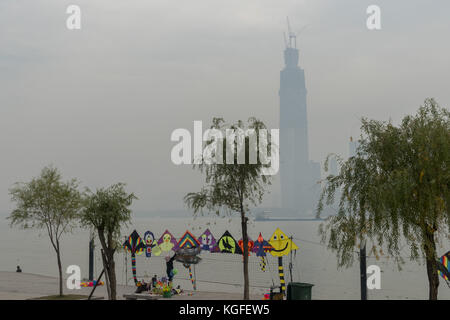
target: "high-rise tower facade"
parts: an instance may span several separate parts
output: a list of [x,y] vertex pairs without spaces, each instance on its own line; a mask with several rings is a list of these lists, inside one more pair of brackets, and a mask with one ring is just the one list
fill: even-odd
[[279,92],[280,102],[280,163],[281,197],[282,208],[284,213],[289,215],[312,216],[317,202],[320,189],[318,182],[320,179],[320,165],[309,160],[307,109],[306,99],[307,95],[304,70],[299,67],[299,51],[296,47],[296,40],[295,35],[289,32],[289,39],[286,43],[284,54],[285,67],[280,73],[280,88]]

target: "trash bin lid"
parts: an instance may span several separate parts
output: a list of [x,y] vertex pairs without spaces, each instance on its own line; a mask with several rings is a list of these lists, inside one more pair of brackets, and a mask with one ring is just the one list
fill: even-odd
[[290,285],[298,287],[311,287],[315,285],[313,284],[307,283],[295,282],[290,282],[289,285]]

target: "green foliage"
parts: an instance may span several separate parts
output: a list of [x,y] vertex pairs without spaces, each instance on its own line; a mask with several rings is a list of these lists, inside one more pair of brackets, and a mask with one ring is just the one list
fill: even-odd
[[82,197],[78,189],[78,182],[74,179],[67,182],[63,182],[60,174],[56,168],[46,167],[41,171],[41,175],[27,183],[16,183],[10,190],[12,201],[16,203],[16,207],[8,218],[11,220],[11,226],[15,225],[25,229],[30,228],[42,229],[46,230],[56,254],[59,272],[59,295],[63,296],[63,284],[62,267],[60,251],[60,239],[63,233],[71,231],[75,221],[82,207]]
[[15,225],[25,229],[29,228],[44,229],[48,232],[52,244],[55,249],[62,234],[72,229],[75,219],[80,211],[82,202],[80,194],[78,190],[78,182],[74,179],[66,182],[62,182],[61,175],[56,168],[47,167],[42,170],[39,178],[33,178],[29,183],[16,183],[10,190],[12,201],[16,203],[16,207],[9,217],[11,226]]
[[[203,213],[203,210],[214,211],[218,214],[223,210],[228,213],[235,212],[247,211],[250,205],[258,205],[262,200],[266,186],[271,184],[270,176],[265,176],[261,174],[264,167],[269,167],[269,165],[262,164],[259,158],[258,145],[252,146],[257,149],[253,151],[258,155],[256,164],[250,164],[249,158],[250,150],[249,136],[245,136],[245,148],[239,149],[235,140],[234,145],[234,163],[226,164],[227,144],[231,144],[223,137],[223,163],[206,164],[205,161],[198,165],[193,166],[206,175],[206,184],[200,192],[193,193],[189,193],[185,196],[184,200],[188,207],[193,209],[195,213]],[[260,129],[266,129],[265,124],[254,118],[249,119],[247,129],[241,120],[234,124],[227,126],[222,118],[214,118],[211,128],[225,131],[225,129],[241,130],[253,129],[257,137]],[[241,152],[245,152],[245,163],[238,165],[238,157]],[[268,153],[270,156],[270,143],[268,143]],[[207,141],[207,145],[213,142]],[[268,138],[270,142],[270,136]]]
[[[379,247],[386,246],[389,255],[395,257],[400,266],[401,261],[400,252],[404,245],[409,246],[411,259],[416,260],[421,256],[425,256],[429,262],[435,259],[435,238],[447,237],[450,229],[449,203],[450,171],[450,114],[447,109],[442,108],[432,99],[427,99],[415,116],[406,116],[398,127],[391,123],[362,119],[362,133],[356,155],[345,161],[340,161],[341,169],[337,176],[329,175],[325,180],[326,184],[318,205],[317,215],[319,216],[325,204],[329,205],[333,203],[335,194],[340,194],[338,214],[328,219],[327,223],[321,226],[322,241],[327,243],[329,248],[337,253],[339,266],[350,266],[354,260],[354,252],[360,238],[369,239]],[[377,256],[380,252],[375,245],[372,250]]]
[[124,190],[125,184],[119,183],[111,186],[105,189],[98,189],[94,194],[89,190],[86,191],[84,208],[80,218],[82,225],[96,230],[102,247],[101,255],[105,272],[107,290],[109,299],[116,300],[116,287],[117,283],[116,279],[114,255],[117,249],[121,248],[121,242],[120,235],[121,227],[126,226],[131,219],[131,211],[129,208],[132,204],[133,200],[137,199],[133,193],[129,194]]
[[122,182],[111,186],[105,189],[103,188],[99,189],[94,193],[88,189],[84,202],[84,208],[80,217],[82,225],[86,227],[93,227],[99,232],[103,234],[108,241],[108,247],[116,247],[118,242],[120,242],[120,233],[121,227],[126,226],[131,218],[131,211],[129,208],[134,200],[137,199],[133,193],[129,194],[124,189],[125,186]]
[[[196,167],[206,175],[206,184],[200,192],[187,194],[184,199],[185,203],[194,210],[194,214],[203,213],[203,210],[214,211],[219,215],[221,211],[228,213],[236,212],[240,213],[241,219],[243,246],[244,300],[249,299],[248,252],[247,218],[246,213],[251,205],[256,205],[261,202],[265,191],[265,187],[271,183],[269,176],[262,175],[264,167],[270,167],[261,161],[259,152],[259,130],[266,128],[263,122],[251,117],[248,122],[248,128],[245,128],[242,120],[228,127],[236,132],[240,130],[249,132],[239,144],[238,137],[232,141],[227,141],[226,137],[221,141],[207,141],[207,147],[216,142],[215,151],[222,147],[222,162],[218,156],[215,162],[208,163],[204,161]],[[222,118],[214,118],[211,129],[224,131],[227,127]],[[234,150],[232,161],[227,162],[227,150]],[[270,154],[272,144],[268,143],[266,152]],[[256,155],[256,161],[250,161],[250,154]],[[244,161],[238,161],[243,157]]]

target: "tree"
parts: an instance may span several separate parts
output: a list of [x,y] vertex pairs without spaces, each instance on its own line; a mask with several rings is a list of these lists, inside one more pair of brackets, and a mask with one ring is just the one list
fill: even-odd
[[62,177],[56,168],[49,167],[45,167],[38,178],[33,178],[29,183],[16,183],[10,190],[12,201],[16,203],[16,207],[8,218],[11,220],[11,226],[17,225],[24,229],[33,228],[46,230],[56,254],[59,273],[59,295],[63,296],[63,284],[60,241],[63,234],[71,230],[74,225],[73,223],[80,211],[82,203],[80,194],[78,190],[78,182],[74,179],[66,182],[62,182]]
[[114,254],[118,248],[121,248],[120,237],[120,231],[122,226],[126,226],[131,218],[131,211],[129,208],[136,197],[133,193],[129,194],[124,190],[125,184],[119,183],[111,186],[105,189],[98,189],[94,194],[88,189],[85,199],[85,204],[81,216],[81,222],[84,227],[93,227],[96,231],[102,247],[102,259],[106,277],[106,281],[108,292],[108,298],[111,300],[116,300],[116,288],[117,284],[115,270]]
[[429,285],[429,299],[437,299],[439,282],[436,263],[437,257],[436,242],[447,236],[450,229],[449,203],[450,171],[450,114],[447,109],[442,108],[432,99],[427,99],[415,116],[406,116],[398,127],[391,123],[362,119],[362,134],[356,155],[341,163],[340,173],[336,176],[329,175],[325,180],[326,184],[319,201],[317,215],[319,216],[324,203],[331,204],[337,191],[341,191],[338,215],[329,218],[328,222],[320,228],[323,243],[327,242],[329,248],[337,253],[339,266],[350,266],[353,262],[353,253],[358,240],[368,239],[377,244],[370,249],[376,255],[383,254],[382,246],[387,245],[388,254],[394,257],[400,267],[403,262],[400,254],[403,244],[409,245],[411,261],[417,260],[421,257],[425,258]]
[[[257,143],[249,144],[252,134],[244,135],[244,148],[238,143],[239,139],[215,138],[207,141],[205,150],[210,146],[217,145],[212,149],[218,151],[222,150],[222,158],[213,150],[212,157],[203,155],[203,161],[199,164],[193,166],[206,175],[206,185],[199,192],[189,193],[185,196],[184,200],[188,207],[194,210],[195,215],[205,209],[221,214],[220,210],[230,213],[236,212],[240,214],[243,246],[244,299],[249,299],[248,256],[248,238],[247,229],[249,206],[261,203],[265,190],[266,185],[270,184],[270,176],[263,175],[263,169],[269,166],[260,159],[259,148],[259,131],[266,128],[263,122],[250,117],[248,128],[254,132]],[[222,118],[214,118],[211,129],[223,131],[226,127]],[[229,126],[229,129],[243,133],[245,128],[242,121],[238,121],[236,124]],[[249,161],[252,151],[257,157],[257,161],[253,164]],[[271,143],[267,143],[267,155],[271,149]],[[241,155],[245,155],[245,161],[238,161]],[[227,151],[232,160],[227,162]],[[212,162],[211,158],[215,158]]]

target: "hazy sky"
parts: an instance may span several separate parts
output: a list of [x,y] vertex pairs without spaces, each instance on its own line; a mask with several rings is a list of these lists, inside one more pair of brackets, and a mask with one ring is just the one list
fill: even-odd
[[[230,121],[256,116],[273,128],[278,128],[279,110],[279,72],[283,66],[283,33],[288,15],[294,32],[307,26],[298,38],[301,66],[305,69],[308,107],[310,159],[322,162],[328,153],[334,152],[347,156],[349,135],[358,136],[360,117],[398,121],[406,114],[414,113],[426,97],[435,97],[442,106],[450,105],[450,1],[444,1],[276,0],[85,0],[81,1],[43,0],[0,0],[0,212],[11,210],[8,189],[15,181],[26,181],[39,174],[42,167],[51,163],[61,170],[65,178],[77,177],[83,185],[94,189],[121,181],[140,198],[134,208],[141,211],[183,208],[182,198],[187,192],[198,190],[202,182],[202,176],[188,166],[177,167],[171,163],[170,152],[175,143],[170,141],[170,133],[177,128],[193,129],[193,120],[203,120],[207,126],[215,115]],[[382,30],[370,32],[366,27],[366,7],[372,3],[381,6]],[[80,5],[82,12],[82,30],[66,29],[66,7],[71,4]],[[277,182],[267,198],[265,205],[277,205]]]

